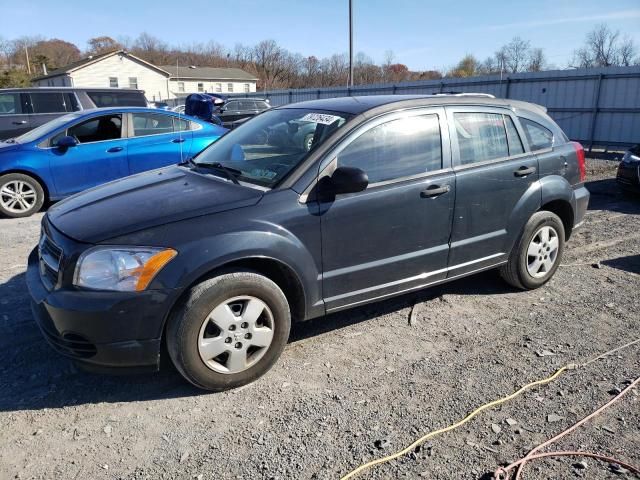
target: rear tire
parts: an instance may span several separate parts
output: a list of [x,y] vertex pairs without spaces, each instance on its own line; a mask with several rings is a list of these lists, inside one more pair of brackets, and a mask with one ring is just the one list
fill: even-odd
[[546,211],[540,211],[531,216],[511,253],[508,262],[500,270],[501,275],[506,282],[519,289],[535,289],[543,285],[550,280],[555,273],[561,262],[564,250],[565,236],[564,226],[560,218],[552,212]]
[[21,173],[12,173],[0,176],[0,215],[12,218],[21,218],[30,216],[41,209],[45,200],[45,194],[43,189],[39,182],[32,177]]
[[178,371],[192,384],[205,390],[218,391],[239,387],[255,380],[267,372],[280,356],[288,340],[291,322],[290,309],[284,293],[273,281],[261,275],[250,272],[236,272],[221,275],[205,281],[192,288],[185,299],[170,318],[167,328],[167,345],[170,357]]

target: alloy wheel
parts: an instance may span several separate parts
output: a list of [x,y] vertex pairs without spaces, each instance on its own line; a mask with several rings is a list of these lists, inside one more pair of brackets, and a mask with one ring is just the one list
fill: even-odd
[[548,274],[552,269],[556,261],[559,247],[558,233],[552,226],[543,226],[533,235],[527,251],[527,270],[530,275],[535,278],[541,278]]
[[37,201],[37,195],[35,190],[29,183],[19,180],[13,180],[6,183],[0,187],[0,203],[5,210],[14,213],[23,213],[32,209]]
[[204,321],[200,330],[198,340],[198,350],[200,357],[207,367],[219,373],[232,374],[244,371],[252,367],[264,356],[272,342],[274,333],[274,322],[273,315],[266,303],[257,297],[249,296],[240,296],[226,300],[214,308]]

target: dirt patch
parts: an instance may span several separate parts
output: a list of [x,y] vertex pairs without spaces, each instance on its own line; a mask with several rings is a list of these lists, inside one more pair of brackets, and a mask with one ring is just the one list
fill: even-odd
[[[82,373],[47,347],[31,317],[24,281],[25,259],[38,240],[40,217],[0,222],[0,478],[157,479],[171,478],[336,479],[361,463],[402,448],[422,434],[457,421],[479,405],[512,392],[524,384],[546,376],[568,362],[580,362],[640,336],[640,201],[621,196],[613,180],[615,163],[589,161],[591,204],[583,227],[572,235],[561,269],[549,284],[533,292],[513,291],[493,271],[435,288],[297,325],[280,362],[260,381],[235,391],[207,395],[188,386],[168,364],[156,375],[109,377]],[[479,478],[513,460],[598,407],[640,373],[640,346],[636,346],[563,376],[548,386],[536,388],[499,408],[483,413],[456,431],[435,438],[412,454],[366,473],[362,478]],[[600,417],[564,439],[556,448],[590,450],[640,464],[640,395],[636,390]],[[523,478],[622,478],[595,460],[568,459],[532,462]]]

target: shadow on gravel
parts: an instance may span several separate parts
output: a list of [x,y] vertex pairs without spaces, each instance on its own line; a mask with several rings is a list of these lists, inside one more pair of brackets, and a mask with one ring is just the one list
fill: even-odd
[[617,184],[614,178],[599,180],[588,182],[585,184],[591,195],[588,210],[606,210],[629,214],[640,214],[640,196],[634,197],[630,195],[625,195]]
[[56,353],[45,341],[31,314],[24,272],[0,285],[0,411],[35,410],[104,402],[111,403],[141,401],[198,395],[204,393],[190,385],[175,371],[169,361],[164,362],[159,373],[115,376],[92,374],[81,371],[69,360]]
[[294,343],[321,334],[353,325],[409,307],[416,303],[427,302],[435,299],[445,294],[470,295],[495,295],[511,293],[516,291],[502,280],[496,270],[491,270],[463,278],[459,280],[410,293],[379,302],[347,310],[293,325],[289,342]]
[[610,267],[615,268],[640,275],[640,254],[636,255],[630,255],[600,262],[605,265]]
[[[108,403],[131,402],[172,398],[208,394],[191,386],[176,372],[164,352],[160,372],[144,374],[115,376],[86,373],[78,369],[74,364],[51,349],[44,339],[31,315],[24,273],[15,276],[0,286],[0,411],[35,410],[104,402]],[[471,294],[492,295],[513,292],[496,273],[489,271],[448,284],[405,295],[388,300],[294,325],[289,342],[292,343],[333,330],[339,329],[405,308],[417,302],[425,302],[446,294]]]

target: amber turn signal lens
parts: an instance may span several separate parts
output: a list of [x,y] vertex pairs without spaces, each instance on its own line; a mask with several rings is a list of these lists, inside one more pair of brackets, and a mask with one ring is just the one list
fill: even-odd
[[141,291],[145,290],[159,271],[178,254],[174,249],[166,249],[154,255],[148,259],[144,266],[140,268],[141,271],[136,286],[136,291]]

